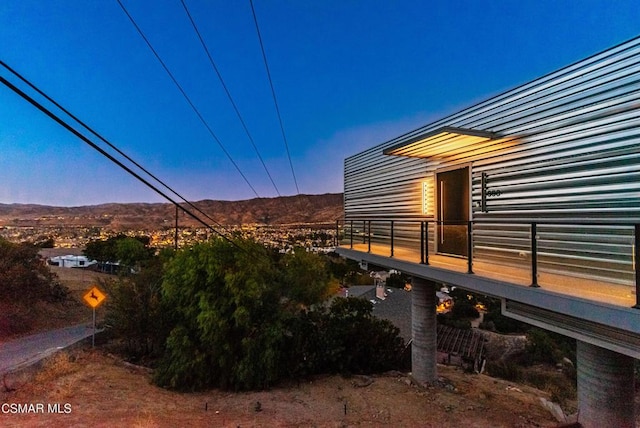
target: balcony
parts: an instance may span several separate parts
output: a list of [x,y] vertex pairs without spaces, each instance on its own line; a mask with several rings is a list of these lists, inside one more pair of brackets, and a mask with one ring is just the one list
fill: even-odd
[[[469,281],[482,278],[518,287],[536,288],[556,294],[612,306],[640,309],[640,267],[636,263],[635,256],[640,250],[640,224],[627,224],[583,221],[557,222],[472,221],[463,223],[428,221],[352,219],[336,223],[338,251],[350,258],[380,262],[385,266],[398,268],[401,262],[431,268],[431,272],[443,272],[456,273],[457,285],[464,286],[466,275]],[[447,245],[443,242],[446,235]]]

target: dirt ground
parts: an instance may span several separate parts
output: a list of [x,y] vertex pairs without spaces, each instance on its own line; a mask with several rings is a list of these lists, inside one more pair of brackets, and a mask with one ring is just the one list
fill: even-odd
[[61,283],[67,286],[75,296],[77,292],[80,294],[84,291],[90,289],[93,285],[97,285],[100,280],[107,280],[116,278],[112,275],[81,269],[68,268],[55,266],[49,266],[50,270],[57,275]]
[[[540,403],[539,397],[549,398],[544,392],[477,374],[467,374],[453,367],[438,366],[443,385],[425,389],[415,386],[406,375],[395,372],[369,378],[358,376],[349,378],[326,376],[261,392],[233,393],[214,390],[202,393],[180,393],[164,390],[151,384],[149,373],[144,369],[129,365],[98,350],[79,349],[50,358],[41,369],[28,375],[10,375],[6,381],[12,392],[0,392],[3,404],[33,404],[36,413],[13,413],[10,406],[0,413],[0,426],[13,427],[85,426],[100,427],[122,426],[141,427],[190,427],[209,426],[232,427],[334,427],[369,426],[419,427],[545,427],[558,425],[555,419]],[[37,404],[42,404],[42,412],[38,411]]]

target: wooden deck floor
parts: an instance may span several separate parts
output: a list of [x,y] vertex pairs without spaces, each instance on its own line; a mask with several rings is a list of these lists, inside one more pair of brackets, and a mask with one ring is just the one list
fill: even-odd
[[[538,285],[547,290],[580,298],[626,307],[633,307],[636,303],[635,287],[620,284],[577,277],[573,275],[553,273],[540,268],[538,274]],[[530,268],[507,265],[484,261],[480,259],[473,259],[473,271],[475,275],[506,282],[521,286],[530,286],[532,281]],[[463,273],[467,273],[467,262],[466,258],[429,254],[429,266]],[[403,248],[395,248],[393,258],[416,263],[420,262],[420,252]],[[390,257],[390,247],[387,245],[371,244],[370,253]],[[369,252],[369,244],[354,244],[352,249],[366,253]]]

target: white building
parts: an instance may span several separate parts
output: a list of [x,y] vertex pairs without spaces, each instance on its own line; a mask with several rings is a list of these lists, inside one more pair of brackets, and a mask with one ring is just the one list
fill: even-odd
[[91,260],[87,257],[83,255],[63,255],[61,256],[56,256],[49,258],[48,263],[49,265],[70,268],[86,268],[93,265],[97,264],[97,261]]

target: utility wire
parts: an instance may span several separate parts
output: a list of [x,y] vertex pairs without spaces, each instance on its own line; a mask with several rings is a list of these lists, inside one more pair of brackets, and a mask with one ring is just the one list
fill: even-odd
[[255,11],[252,0],[249,0],[259,41],[265,66],[268,79],[270,86],[275,107],[279,123],[287,154],[297,193],[298,194],[300,193],[297,180],[295,174],[287,140],[279,108],[273,83],[270,72],[264,47]]
[[169,201],[188,215],[210,230],[240,249],[246,251],[238,245],[232,240],[204,221],[192,212],[181,205],[145,179],[93,142],[88,138],[34,99],[0,75],[0,82],[12,90],[39,110],[80,139],[104,156],[120,167],[164,198]]
[[18,72],[3,61],[0,60],[0,64],[21,80],[26,84],[77,122],[107,145],[129,161],[183,201],[210,220],[212,222],[224,230],[224,226],[219,223],[181,195],[160,179],[150,172],[137,162],[122,151],[96,131],[45,93]]
[[233,99],[215,62],[212,57],[208,48],[184,0],[181,0],[182,5],[202,46],[208,58],[210,63],[218,78],[226,94],[234,109],[237,116],[241,123],[248,138],[265,170],[266,173],[279,196],[281,196],[280,192],[271,175],[260,153],[236,104]]
[[233,165],[257,197],[260,197],[245,175],[241,170],[230,154],[208,124],[174,76],[151,44],[134,19],[129,13],[121,1],[122,0],[117,0],[117,1],[121,8],[138,32],[164,69],[198,117],[207,129],[210,134]]

